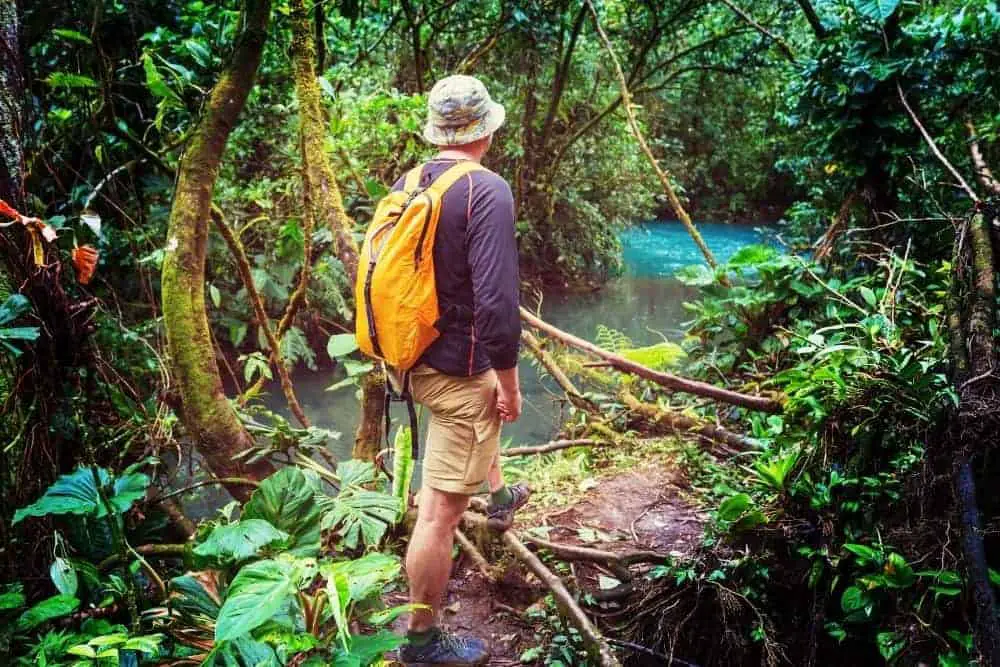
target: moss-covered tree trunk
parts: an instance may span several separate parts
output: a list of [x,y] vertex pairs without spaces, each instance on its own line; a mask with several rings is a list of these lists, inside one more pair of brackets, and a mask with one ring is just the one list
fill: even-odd
[[[266,38],[271,10],[270,0],[245,0],[242,15],[242,29],[230,61],[213,89],[180,163],[168,228],[166,251],[162,273],[162,300],[171,368],[180,396],[182,418],[211,472],[219,477],[248,477],[259,479],[271,472],[270,464],[244,465],[236,456],[254,443],[225,396],[213,349],[205,305],[205,264],[212,195],[227,140],[238,119],[254,82]],[[235,498],[244,499],[250,494],[247,486],[239,485],[228,488]]]
[[[325,150],[326,125],[315,67],[316,58],[315,25],[304,0],[291,0],[293,40],[292,45],[296,92],[299,104],[301,154],[303,165],[303,175],[305,214],[311,221],[329,226],[335,239],[335,253],[342,263],[352,285],[357,275],[358,250],[352,235],[353,223],[346,213],[333,169]],[[372,461],[378,452],[382,437],[384,410],[383,400],[384,380],[379,372],[373,372],[363,380],[362,403],[362,417],[357,429],[353,457]]]
[[321,102],[321,94],[315,69],[316,57],[313,20],[304,0],[291,0],[293,40],[292,47],[296,93],[299,105],[302,161],[303,165],[304,194],[308,214],[317,222],[329,226],[334,236],[335,251],[352,283],[357,273],[358,248],[352,237],[353,223],[346,213],[333,169],[325,150],[326,124]]

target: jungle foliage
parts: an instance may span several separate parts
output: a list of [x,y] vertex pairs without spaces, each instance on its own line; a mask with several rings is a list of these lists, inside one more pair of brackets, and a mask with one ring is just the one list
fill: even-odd
[[[346,222],[358,237],[378,201],[402,172],[433,152],[420,138],[427,90],[445,72],[479,75],[509,114],[486,165],[512,182],[525,288],[596,288],[622,271],[618,230],[663,213],[660,188],[625,121],[620,90],[585,3],[557,0],[510,3],[445,0],[300,1],[78,0],[54,4],[0,1],[0,352],[0,663],[45,665],[220,664],[378,664],[401,640],[387,628],[406,609],[381,602],[401,575],[396,545],[412,472],[407,432],[396,434],[393,482],[370,461],[331,461],[327,444],[341,434],[288,420],[260,406],[260,386],[278,376],[267,330],[275,331],[286,368],[337,368],[339,390],[380,388],[353,340],[349,244],[305,193],[322,154],[332,167]],[[696,219],[773,222],[770,245],[745,248],[718,268],[692,267],[677,276],[694,288],[687,339],[644,347],[605,327],[595,343],[656,372],[676,372],[734,390],[771,392],[784,400],[777,414],[697,402],[565,352],[553,356],[579,386],[568,389],[566,433],[621,438],[686,430],[692,443],[728,434],[730,446],[684,448],[693,494],[714,513],[697,555],[646,570],[631,599],[603,617],[603,629],[657,652],[711,665],[992,664],[1000,655],[993,586],[1000,585],[995,484],[996,377],[996,181],[985,166],[1000,164],[1000,10],[994,0],[968,2],[607,0],[594,4],[624,71],[642,131]],[[205,253],[205,284],[187,290],[209,324],[194,359],[221,371],[226,389],[213,394],[246,438],[226,487],[247,497],[193,523],[175,501],[199,499],[211,484],[187,478],[195,448],[167,345],[161,275],[173,271],[171,217],[186,214],[175,196],[214,90],[223,90],[248,38],[258,39],[260,65],[244,73],[246,102],[228,122],[208,219],[193,221],[191,244]],[[584,659],[578,636],[561,626],[525,662]],[[561,468],[586,473],[579,453],[524,468],[543,477]],[[320,109],[302,95],[303,52],[314,61]],[[318,150],[302,127],[309,120],[325,126]],[[557,618],[550,599],[538,614]]]

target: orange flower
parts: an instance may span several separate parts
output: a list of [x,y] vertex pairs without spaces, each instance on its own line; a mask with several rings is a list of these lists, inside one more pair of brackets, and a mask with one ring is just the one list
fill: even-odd
[[72,262],[77,272],[77,278],[79,283],[83,285],[88,285],[94,273],[99,256],[98,251],[90,245],[82,245],[74,248],[72,252]]

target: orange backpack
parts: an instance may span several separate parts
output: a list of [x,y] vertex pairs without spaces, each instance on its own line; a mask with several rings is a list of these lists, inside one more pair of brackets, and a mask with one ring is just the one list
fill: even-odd
[[367,231],[360,255],[356,287],[356,337],[360,348],[365,354],[382,360],[390,366],[401,371],[409,371],[440,333],[434,326],[440,316],[435,279],[433,249],[444,193],[458,180],[472,171],[484,168],[474,161],[464,160],[450,167],[426,188],[419,188],[422,164],[407,173],[403,190],[390,193],[380,201]]

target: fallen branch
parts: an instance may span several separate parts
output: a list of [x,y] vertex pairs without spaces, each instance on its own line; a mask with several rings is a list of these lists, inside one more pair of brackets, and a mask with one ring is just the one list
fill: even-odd
[[[666,172],[661,166],[649,147],[640,129],[632,108],[633,104],[627,80],[613,47],[600,22],[599,15],[590,0],[584,0],[590,11],[598,34],[612,62],[620,86],[623,105],[629,126],[643,153],[653,168],[676,215],[700,250],[709,266],[714,270],[718,263],[681,203],[672,185]],[[729,282],[724,274],[719,277],[719,282],[725,286],[729,286]]]
[[657,406],[640,401],[627,391],[623,391],[621,395],[622,400],[629,410],[649,421],[673,431],[680,433],[695,433],[713,442],[721,443],[735,449],[726,452],[730,454],[735,454],[755,447],[755,443],[747,437],[711,423],[676,412],[662,409]]
[[669,555],[651,551],[636,551],[617,553],[604,550],[553,542],[530,535],[525,535],[523,540],[550,551],[561,559],[569,561],[599,563],[607,565],[613,565],[628,566],[641,563],[667,563],[670,559]]
[[722,402],[765,412],[778,413],[782,411],[782,403],[770,397],[745,394],[649,368],[564,331],[540,319],[522,307],[520,311],[522,320],[532,327],[568,345],[600,357],[618,371],[630,373],[674,390],[701,396]]
[[501,456],[508,457],[533,455],[542,454],[575,447],[599,447],[608,445],[610,442],[592,439],[573,439],[571,440],[558,440],[540,445],[511,448],[501,451]]
[[[584,645],[591,657],[602,667],[621,667],[621,663],[615,655],[599,631],[593,624],[560,579],[547,568],[536,555],[530,551],[511,529],[502,534],[502,542],[512,554],[529,568],[550,591],[563,617],[575,626],[579,632]],[[474,526],[481,526],[485,524],[485,518],[467,511],[464,515],[464,520]]]

